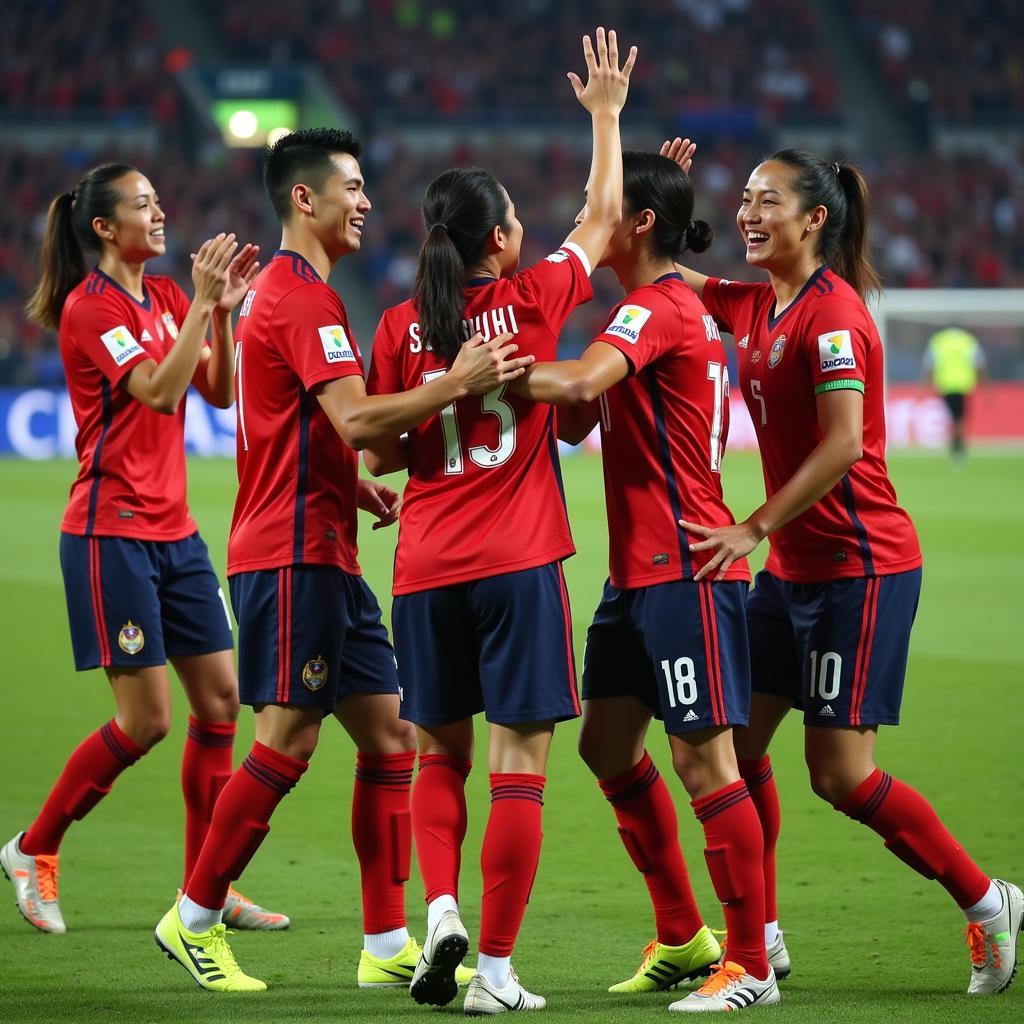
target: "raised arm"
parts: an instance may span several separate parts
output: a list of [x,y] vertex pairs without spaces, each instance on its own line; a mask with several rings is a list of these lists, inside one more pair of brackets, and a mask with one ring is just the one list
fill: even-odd
[[622,218],[622,157],[619,124],[619,114],[626,101],[630,75],[636,59],[637,48],[632,46],[620,71],[618,64],[618,50],[616,33],[599,27],[595,32],[596,49],[589,36],[584,36],[583,47],[588,75],[586,87],[575,73],[569,72],[568,77],[579,101],[591,113],[593,137],[592,163],[587,188],[584,218],[566,239],[584,249],[591,267],[597,266],[612,235]]

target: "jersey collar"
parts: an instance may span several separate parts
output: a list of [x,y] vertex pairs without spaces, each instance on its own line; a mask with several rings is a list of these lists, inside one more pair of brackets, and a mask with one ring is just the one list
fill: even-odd
[[487,277],[478,277],[467,280],[466,285],[467,288],[474,288],[496,283],[498,279]]
[[119,291],[126,296],[134,303],[148,312],[151,311],[151,303],[150,296],[145,284],[145,278],[143,278],[143,284],[144,300],[139,300],[109,275],[104,272],[97,267],[94,272],[100,276]]
[[770,314],[773,306],[769,306],[769,310],[767,314],[767,325],[769,331],[773,331],[784,317],[799,303],[815,283],[821,279],[828,269],[825,265],[821,265],[810,277],[793,300],[775,317]]
[[674,271],[663,275],[656,279],[653,283],[658,284],[672,280],[678,280],[683,281],[684,279],[680,273]]
[[283,249],[279,249],[274,252],[272,258],[283,257],[289,257],[293,262],[293,268],[299,276],[308,279],[311,274],[315,280],[322,283],[323,280],[315,269],[304,256],[294,251]]

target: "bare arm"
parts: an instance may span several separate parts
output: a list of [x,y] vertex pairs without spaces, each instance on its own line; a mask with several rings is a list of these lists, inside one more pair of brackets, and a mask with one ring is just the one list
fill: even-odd
[[716,578],[720,579],[735,560],[750,553],[762,539],[793,520],[827,494],[862,456],[863,420],[863,395],[853,389],[823,393],[817,397],[817,415],[823,438],[785,485],[741,523],[734,526],[712,528],[680,520],[684,529],[707,539],[690,545],[690,551],[715,550],[715,555],[694,578],[699,579],[718,570]]
[[592,163],[587,188],[587,199],[583,220],[566,239],[584,249],[592,269],[597,266],[612,235],[622,218],[622,157],[619,127],[619,114],[626,100],[630,74],[636,59],[636,48],[632,47],[620,72],[618,65],[617,33],[610,31],[606,37],[603,27],[596,30],[596,53],[589,36],[584,36],[583,45],[588,74],[586,87],[573,72],[567,74],[579,101],[591,113],[593,137]]
[[576,405],[589,403],[628,375],[630,367],[626,358],[620,350],[605,342],[597,341],[591,344],[579,359],[537,363],[527,369],[524,375],[511,387],[514,392],[534,401],[557,404]]
[[193,377],[201,355],[210,319],[223,293],[227,280],[227,269],[237,244],[233,235],[221,235],[203,244],[196,256],[192,272],[197,291],[176,340],[161,363],[148,359],[133,368],[124,378],[122,385],[131,396],[155,411],[169,415],[174,414]]
[[408,440],[407,436],[382,438],[365,447],[363,451],[363,459],[366,469],[372,476],[377,477],[408,469]]

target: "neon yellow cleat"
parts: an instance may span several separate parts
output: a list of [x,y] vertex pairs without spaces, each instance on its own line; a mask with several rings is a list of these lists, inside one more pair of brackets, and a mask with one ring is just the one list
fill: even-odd
[[682,982],[708,973],[710,967],[718,961],[722,953],[721,947],[709,928],[704,925],[689,942],[681,946],[669,946],[654,940],[645,948],[642,961],[634,976],[628,980],[612,986],[607,991],[618,994],[634,994],[661,991],[672,988]]
[[154,934],[157,945],[170,959],[177,962],[187,971],[200,987],[213,991],[244,992],[264,991],[267,986],[264,982],[244,974],[239,967],[226,940],[226,926],[220,923],[205,933],[193,933],[184,929],[176,903],[157,924]]
[[[406,947],[394,957],[385,960],[375,957],[365,950],[361,951],[357,975],[358,984],[360,988],[409,987],[422,950],[415,938],[410,937]],[[455,980],[458,986],[467,986],[474,975],[473,969],[459,965],[455,968]]]

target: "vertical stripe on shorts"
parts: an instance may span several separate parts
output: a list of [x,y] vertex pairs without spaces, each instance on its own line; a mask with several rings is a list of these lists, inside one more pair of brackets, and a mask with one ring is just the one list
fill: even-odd
[[88,571],[90,586],[90,594],[98,642],[100,665],[106,667],[111,665],[111,655],[105,617],[102,590],[102,582],[100,562],[100,539],[95,537],[89,537],[87,541],[88,549]]
[[697,583],[702,622],[711,707],[713,720],[716,725],[727,725],[721,670],[721,664],[714,599],[711,583],[703,579]]
[[581,709],[577,692],[574,650],[572,638],[571,609],[562,565],[559,561],[556,565],[558,577],[564,624],[569,687],[570,687],[574,710],[577,715],[581,713]]
[[290,696],[291,613],[292,609],[292,568],[278,569],[278,658],[277,703],[282,704],[288,703]]
[[854,671],[854,687],[852,696],[850,717],[851,725],[856,726],[861,725],[861,714],[867,683],[877,615],[878,598],[882,577],[868,577],[866,584],[861,626]]

